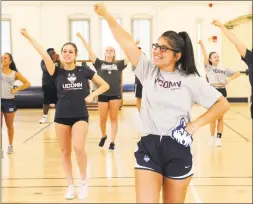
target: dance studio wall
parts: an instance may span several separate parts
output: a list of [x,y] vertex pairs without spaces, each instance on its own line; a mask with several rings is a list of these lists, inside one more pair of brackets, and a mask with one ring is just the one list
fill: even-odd
[[[74,17],[85,17],[90,19],[90,30],[91,44],[96,54],[100,57],[100,38],[99,18],[93,11],[93,6],[94,2],[84,1],[71,2],[69,1],[54,1],[46,2],[39,1],[27,2],[2,2],[2,6],[3,17],[11,19],[11,27],[12,51],[19,69],[31,82],[33,86],[41,86],[41,74],[40,63],[41,57],[37,54],[29,43],[20,35],[20,27],[26,27],[33,36],[46,48],[54,46],[59,53],[62,46],[66,42],[70,40],[69,31],[69,18]],[[122,2],[117,1],[113,2],[104,2],[114,16],[121,18],[123,27],[129,32],[131,32],[131,18],[135,16],[152,18],[152,42],[155,42],[161,33],[167,30],[184,31],[188,32],[192,40],[196,59],[200,66],[203,60],[201,56],[198,60],[197,47],[197,33],[196,22],[200,20],[202,23],[201,37],[208,50],[215,49],[221,54],[221,34],[219,30],[213,27],[210,23],[214,18],[218,18],[224,23],[238,16],[249,13],[249,2],[215,2],[213,7],[209,8],[207,2],[199,2],[153,1],[140,2],[136,1]],[[129,65],[128,69],[124,71],[123,80],[124,83],[134,83],[134,76]],[[209,36],[214,34],[218,36],[218,44],[211,43],[207,40]],[[199,67],[200,73],[204,74],[202,67]]]

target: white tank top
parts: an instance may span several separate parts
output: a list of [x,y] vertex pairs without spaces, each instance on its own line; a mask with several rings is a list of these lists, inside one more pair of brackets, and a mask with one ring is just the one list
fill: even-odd
[[11,89],[13,89],[15,81],[15,73],[17,72],[13,71],[11,73],[7,75],[2,72],[1,75],[2,87],[2,91],[1,98],[4,99],[13,99],[15,96],[11,93]]

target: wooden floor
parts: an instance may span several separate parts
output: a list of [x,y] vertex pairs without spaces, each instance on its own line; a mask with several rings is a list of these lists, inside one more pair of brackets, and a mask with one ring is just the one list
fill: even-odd
[[[137,142],[139,138],[138,128],[139,124],[139,120],[137,111],[135,107],[124,107],[120,114],[120,123],[119,132],[116,144],[116,149],[113,153],[108,151],[108,147],[109,139],[103,149],[98,148],[98,144],[100,136],[98,112],[96,110],[90,111],[90,127],[87,141],[88,167],[89,197],[83,201],[76,199],[72,201],[63,200],[66,187],[66,182],[59,158],[60,157],[59,150],[55,134],[53,121],[54,109],[50,110],[50,118],[48,123],[41,125],[38,122],[41,116],[41,110],[18,110],[15,121],[15,152],[11,155],[6,155],[7,143],[6,127],[3,127],[3,145],[5,153],[2,163],[2,202],[7,203],[72,203],[76,202],[101,203],[126,203],[135,202],[134,172],[135,160],[133,154]],[[202,127],[194,137],[193,151],[195,159],[195,174],[187,193],[186,199],[186,203],[252,203],[252,120],[250,119],[249,104],[231,104],[231,108],[225,116],[225,123],[222,147],[210,147],[207,145],[209,138],[209,126]],[[79,184],[79,175],[74,155],[72,155],[74,169],[75,183]],[[193,111],[193,119],[206,110],[198,106],[194,106]]]

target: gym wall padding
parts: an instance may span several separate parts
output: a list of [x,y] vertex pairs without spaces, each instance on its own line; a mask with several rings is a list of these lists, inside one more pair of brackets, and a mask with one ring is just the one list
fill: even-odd
[[17,107],[18,108],[42,108],[43,106],[43,96],[42,87],[38,86],[33,86],[35,87],[31,87],[19,92],[16,94],[15,95],[15,99]]

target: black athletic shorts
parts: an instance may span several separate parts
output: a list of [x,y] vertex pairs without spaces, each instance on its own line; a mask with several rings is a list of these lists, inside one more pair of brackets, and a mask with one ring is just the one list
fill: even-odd
[[227,97],[227,93],[226,88],[215,88],[225,97]]
[[57,90],[55,85],[53,84],[48,84],[50,85],[45,85],[42,87],[43,93],[43,104],[47,105],[52,104],[56,104],[58,99],[57,96]]
[[186,147],[175,140],[168,136],[148,135],[141,138],[137,145],[135,153],[136,163],[135,169],[140,169],[153,171],[158,173],[168,178],[175,179],[184,179],[193,175],[194,172],[193,167],[193,155],[192,157],[190,146]]
[[16,109],[16,104],[15,99],[1,99],[1,112],[6,113],[11,113],[16,112],[17,108]]
[[84,121],[88,123],[88,117],[83,117],[79,118],[55,118],[54,121],[55,122],[60,124],[67,125],[72,127],[76,122],[80,121]]
[[136,98],[140,98],[141,100],[142,96],[142,91],[143,87],[142,84],[135,84],[135,96]]
[[99,95],[98,98],[98,102],[109,102],[111,100],[120,100],[122,97],[120,95],[116,96],[109,96]]

